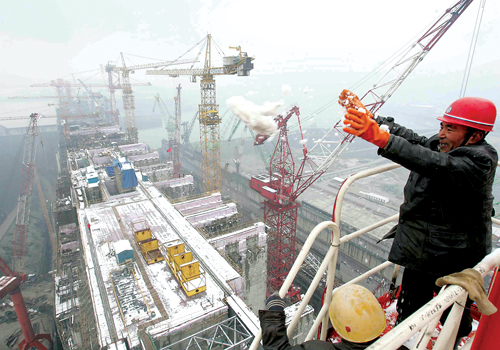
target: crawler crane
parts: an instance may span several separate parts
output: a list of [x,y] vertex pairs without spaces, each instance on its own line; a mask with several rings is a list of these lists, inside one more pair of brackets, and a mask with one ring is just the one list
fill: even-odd
[[[299,110],[298,106],[292,106],[287,112],[274,118],[278,126],[279,134],[273,155],[271,159],[269,176],[252,177],[249,183],[250,187],[258,192],[265,198],[264,205],[264,221],[269,228],[268,233],[268,266],[267,295],[279,290],[295,259],[295,244],[298,207],[297,198],[325,172],[338,156],[355,137],[343,132],[341,121],[337,122],[309,151],[304,143],[302,150],[303,156],[299,165],[295,164],[288,141],[287,131],[290,118],[295,114],[298,119],[302,140],[303,136],[300,126]],[[373,114],[378,111],[445,33],[467,8],[473,0],[460,0],[446,11],[402,56],[397,62],[362,98],[372,98],[374,102],[364,102]],[[267,135],[257,135],[254,145],[261,145],[270,137]],[[292,287],[288,295],[293,299],[300,297],[300,293]],[[328,135],[338,135],[336,140],[330,141]],[[332,151],[327,147],[332,144],[337,144],[336,148]]]

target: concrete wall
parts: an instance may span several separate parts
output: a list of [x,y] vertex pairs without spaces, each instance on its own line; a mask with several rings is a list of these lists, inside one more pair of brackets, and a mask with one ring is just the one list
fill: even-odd
[[258,236],[255,236],[247,238],[247,249],[246,256],[240,265],[243,271],[244,285],[244,291],[246,303],[257,316],[259,311],[257,310],[264,309],[266,296],[265,293],[266,289],[267,251],[267,245],[263,247],[258,247]]

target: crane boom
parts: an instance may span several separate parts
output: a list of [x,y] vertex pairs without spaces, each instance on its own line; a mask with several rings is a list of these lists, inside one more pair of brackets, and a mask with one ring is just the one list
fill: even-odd
[[180,64],[195,63],[198,61],[194,59],[181,59],[183,60],[177,59],[179,60],[169,61],[163,61],[155,63],[144,64],[131,66],[117,67],[113,67],[113,70],[122,71],[133,71],[142,69],[155,68],[163,67],[173,65]]
[[[462,14],[474,0],[461,0],[446,10],[444,14],[414,43],[403,54],[399,59],[379,80],[372,88],[365,93],[361,99],[374,115],[395,92],[408,76],[425,57],[451,26]],[[300,168],[301,172],[297,177],[294,190],[290,195],[291,200],[295,200],[330,167],[335,160],[353,140],[354,136],[343,132],[341,119],[319,140],[315,144],[305,156]],[[334,149],[330,150],[330,145],[337,145]]]
[[201,76],[210,75],[233,75],[238,73],[238,66],[245,63],[247,60],[243,60],[237,65],[233,65],[225,67],[204,68],[190,69],[179,69],[157,70],[149,70],[145,73],[148,75],[167,75],[173,77],[177,77],[181,75]]
[[24,147],[21,178],[20,191],[18,202],[15,233],[14,235],[13,258],[13,263],[14,271],[19,273],[24,271],[26,262],[27,248],[27,240],[29,223],[31,206],[31,200],[35,167],[36,149],[36,138],[38,133],[37,124],[39,117],[37,113],[30,114],[30,121],[24,139]]
[[[81,87],[81,85],[80,84],[76,84],[68,83],[60,84],[55,81],[53,81],[49,83],[35,84],[30,85],[30,87],[65,87],[72,88]],[[110,86],[107,84],[85,84],[89,87],[103,88],[107,88]],[[136,83],[130,85],[134,86],[151,86],[151,83],[147,82],[148,83]],[[122,89],[123,85],[122,84],[118,84],[113,86],[114,89]]]

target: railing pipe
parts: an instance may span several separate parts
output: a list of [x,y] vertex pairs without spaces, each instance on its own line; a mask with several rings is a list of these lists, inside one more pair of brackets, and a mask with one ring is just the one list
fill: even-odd
[[394,216],[389,217],[371,225],[347,235],[343,236],[340,240],[340,244],[341,244],[345,243],[366,233],[374,229],[385,225],[390,222],[395,221],[399,218],[399,213],[397,214],[392,215]]
[[341,186],[335,200],[333,216],[333,221],[338,223],[340,222],[340,218],[343,200],[345,194],[352,183],[359,179],[394,169],[401,167],[401,165],[394,163],[387,164],[377,167],[359,172],[348,177]]
[[[466,290],[459,286],[455,285],[451,285],[442,292],[436,297],[422,307],[408,318],[369,347],[366,350],[393,350],[397,349],[428,323],[440,314],[462,296],[466,294]],[[474,268],[484,277],[494,267],[500,265],[500,249],[496,249],[492,253],[488,255],[478,264]]]
[[[354,174],[348,177],[341,186],[338,192],[335,200],[334,209],[332,220],[340,226],[340,219],[342,206],[344,197],[351,184],[359,179],[400,167],[400,164],[390,163]],[[389,222],[396,220],[400,216],[397,214],[383,221],[383,224],[377,223],[369,226],[354,233],[349,235],[349,239],[347,240],[345,235],[339,242],[334,243],[338,245],[359,236],[376,228],[384,225]],[[334,278],[336,270],[336,259],[331,265],[331,268],[328,268],[326,297],[323,302],[324,305],[329,305],[331,300],[334,282]],[[322,318],[322,326],[320,339],[324,340],[326,337],[328,325],[328,316],[326,312]],[[332,241],[336,238],[332,237]]]
[[438,350],[453,350],[455,341],[458,331],[459,324],[460,324],[464,308],[467,299],[468,293],[466,292],[460,295],[457,299],[453,306],[451,311],[448,316],[445,323],[433,348],[433,349]]
[[[338,234],[334,231],[332,235],[332,242],[329,251],[334,249],[335,253],[332,259],[328,259],[328,265],[327,282],[326,293],[323,301],[324,305],[330,305],[332,297],[332,292],[334,288],[334,284],[336,271],[336,266],[340,241],[340,230]],[[320,339],[325,340],[327,335],[328,325],[328,317],[326,314],[323,318]],[[327,261],[326,257],[323,262]]]
[[[427,324],[420,332],[416,339],[415,344],[412,348],[411,350],[426,350],[429,342],[431,338],[434,334],[434,332],[440,320],[440,315],[435,315],[434,319]],[[445,288],[441,288],[438,294],[438,295],[444,292]]]
[[[340,231],[338,227],[335,223],[326,221],[319,224],[313,229],[304,244],[296,259],[279,292],[279,297],[284,298],[286,294],[301,266],[314,242],[317,237],[324,229],[329,228],[333,230],[335,236],[340,237]],[[337,251],[339,246],[335,247],[332,245],[327,253],[327,255],[320,266],[304,297],[300,303],[299,307],[287,329],[287,334],[290,336],[294,330],[304,310],[311,298],[330,261]],[[255,337],[250,347],[251,350],[256,350],[262,338],[262,331],[261,328]]]

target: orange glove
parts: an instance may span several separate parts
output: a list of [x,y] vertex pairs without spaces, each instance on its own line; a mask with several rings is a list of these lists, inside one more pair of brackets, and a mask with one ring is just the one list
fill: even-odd
[[343,123],[348,126],[343,128],[344,131],[348,133],[359,137],[381,148],[385,147],[389,141],[390,135],[387,131],[380,129],[377,122],[373,119],[369,117],[368,113],[364,113],[355,109],[349,108],[344,120]]
[[364,105],[359,99],[357,95],[346,89],[341,92],[341,93],[339,97],[339,104],[347,109],[351,108],[360,111],[364,113],[367,113],[368,117],[369,117],[373,119],[373,115]]

